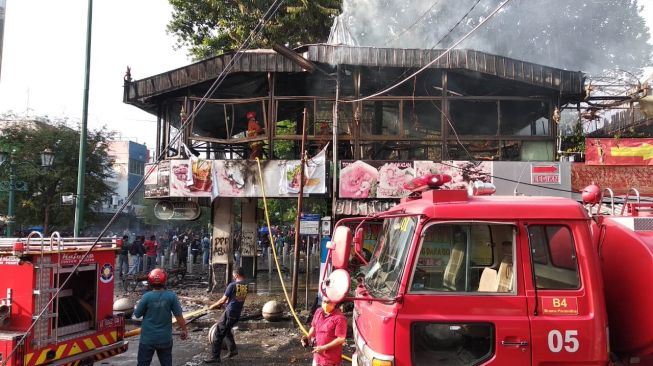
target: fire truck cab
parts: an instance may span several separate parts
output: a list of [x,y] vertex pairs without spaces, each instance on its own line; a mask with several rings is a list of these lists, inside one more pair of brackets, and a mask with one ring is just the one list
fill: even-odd
[[[350,247],[354,245],[354,256],[367,263],[354,276],[358,281],[354,297],[353,327],[356,346],[353,364],[382,366],[421,365],[606,365],[618,358],[622,364],[653,364],[653,299],[648,293],[653,270],[653,217],[632,214],[636,205],[630,205],[629,214],[618,217],[603,217],[595,221],[581,204],[569,199],[551,197],[475,196],[464,190],[431,189],[415,193],[390,210],[374,216],[342,219],[335,229],[330,255],[333,272],[325,287],[328,297],[342,294],[349,276],[343,276]],[[382,222],[375,249],[369,262],[359,253],[365,225],[368,221]],[[437,188],[440,176],[424,178]],[[359,224],[353,235],[350,227],[355,221]]]
[[123,340],[124,320],[122,313],[114,313],[112,307],[115,281],[114,274],[115,255],[117,244],[113,239],[102,239],[92,248],[95,238],[61,238],[56,232],[51,238],[43,238],[39,233],[33,232],[26,238],[19,239],[13,238],[0,239],[0,365],[7,366],[64,365],[87,365],[127,350],[127,342]]

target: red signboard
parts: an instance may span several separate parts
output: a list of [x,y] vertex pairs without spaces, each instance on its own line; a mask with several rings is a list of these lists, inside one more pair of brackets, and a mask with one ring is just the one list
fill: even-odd
[[560,167],[558,163],[548,163],[544,164],[531,164],[531,184],[561,184]]
[[653,139],[641,138],[624,138],[620,139],[600,138],[587,138],[585,142],[586,150],[586,156],[585,161],[587,165],[653,165]]
[[541,298],[542,302],[542,315],[578,315],[578,301],[576,297],[548,297],[544,296]]

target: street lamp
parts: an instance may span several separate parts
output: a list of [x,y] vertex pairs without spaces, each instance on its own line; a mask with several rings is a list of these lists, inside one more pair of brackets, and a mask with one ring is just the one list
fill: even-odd
[[[8,192],[8,205],[6,221],[6,237],[13,237],[15,218],[14,214],[15,196],[15,191],[27,191],[27,185],[26,181],[16,180],[15,170],[18,165],[28,165],[35,169],[39,169],[36,165],[28,161],[23,161],[17,162],[15,159],[15,154],[16,150],[12,148],[11,152],[0,151],[0,166],[9,161],[9,181],[0,181],[0,191]],[[54,157],[53,151],[49,149],[45,149],[40,155],[41,161],[41,167],[46,169],[51,167],[53,163]]]

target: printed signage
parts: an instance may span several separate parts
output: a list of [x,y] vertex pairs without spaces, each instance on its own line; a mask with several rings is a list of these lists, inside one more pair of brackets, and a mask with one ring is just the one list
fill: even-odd
[[320,214],[312,214],[302,213],[300,217],[300,235],[319,235],[320,219]]
[[622,138],[618,139],[612,138],[589,138],[585,139],[586,153],[585,165],[653,165],[653,139],[649,138]]
[[550,297],[542,296],[542,315],[578,315],[578,302],[577,298],[573,297]]
[[554,184],[559,185],[561,184],[561,178],[560,167],[558,163],[548,163],[544,164],[531,164],[531,184],[550,185]]

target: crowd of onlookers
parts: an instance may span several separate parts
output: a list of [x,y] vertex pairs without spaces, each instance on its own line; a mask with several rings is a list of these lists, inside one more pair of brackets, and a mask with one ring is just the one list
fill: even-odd
[[118,255],[117,274],[121,276],[128,274],[147,273],[156,267],[171,269],[176,267],[185,268],[190,260],[192,264],[198,264],[199,259],[204,269],[208,268],[210,248],[210,238],[208,234],[202,233],[195,233],[190,230],[179,232],[164,232],[147,236],[143,235],[123,235],[121,239],[122,243]]

